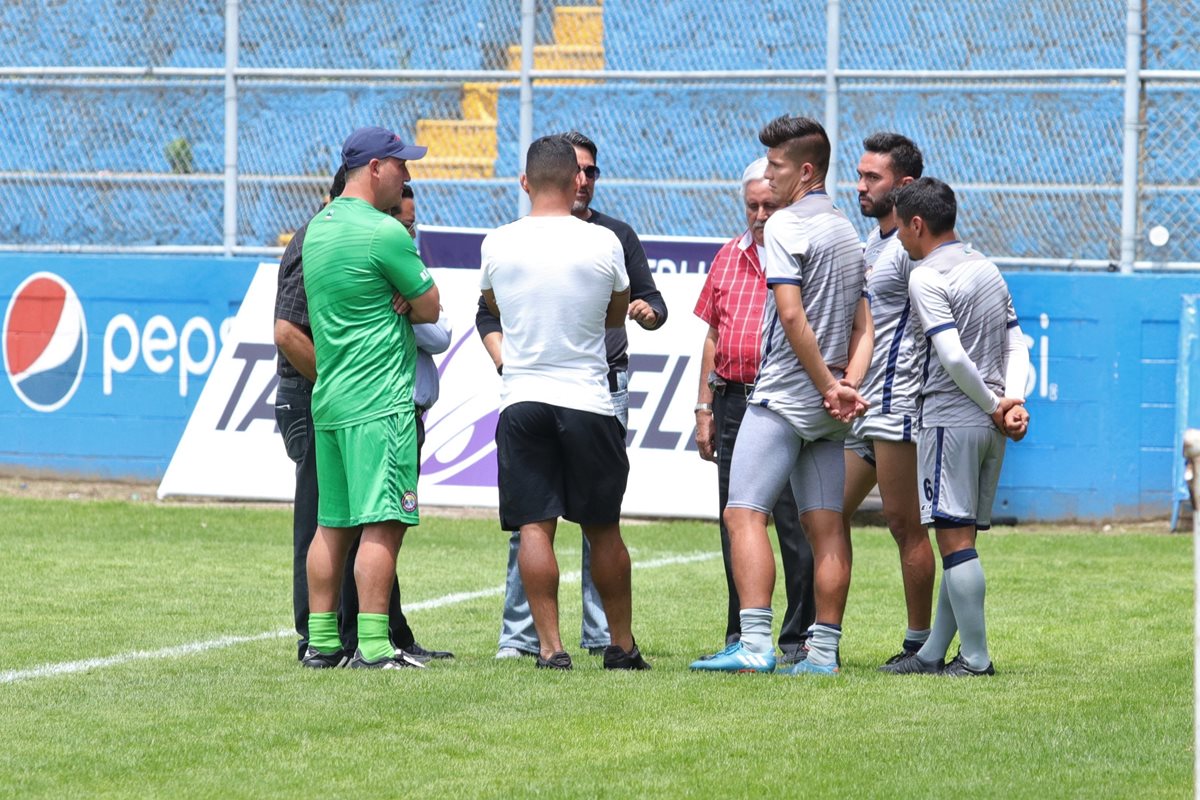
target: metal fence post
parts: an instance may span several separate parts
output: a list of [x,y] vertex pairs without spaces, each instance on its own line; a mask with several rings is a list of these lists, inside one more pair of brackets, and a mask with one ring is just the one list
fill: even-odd
[[[520,100],[519,138],[518,149],[519,173],[523,173],[525,168],[525,159],[528,148],[532,141],[533,123],[533,98],[531,73],[534,66],[535,31],[536,23],[536,0],[522,0],[521,53],[520,78]],[[530,210],[530,199],[524,191],[518,191],[518,216],[526,216]]]
[[837,72],[839,64],[840,36],[840,0],[827,0],[827,29],[825,77],[825,99],[824,126],[830,141],[831,153],[825,184],[825,188],[831,199],[836,199],[837,179],[839,98]]
[[237,194],[238,168],[237,164],[238,106],[236,74],[238,63],[238,34],[239,0],[226,0],[225,35],[224,97],[225,107],[224,132],[224,195],[223,248],[225,256],[231,257],[237,244]]
[[1141,0],[1127,0],[1126,33],[1126,52],[1124,94],[1124,123],[1120,268],[1122,273],[1133,273],[1137,250],[1138,203],[1139,199],[1139,152],[1141,80],[1140,75],[1143,40]]

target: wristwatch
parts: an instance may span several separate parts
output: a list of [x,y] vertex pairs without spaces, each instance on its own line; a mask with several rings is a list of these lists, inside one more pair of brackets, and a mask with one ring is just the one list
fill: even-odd
[[711,403],[697,403],[694,408],[694,413],[705,412],[712,413],[713,408]]

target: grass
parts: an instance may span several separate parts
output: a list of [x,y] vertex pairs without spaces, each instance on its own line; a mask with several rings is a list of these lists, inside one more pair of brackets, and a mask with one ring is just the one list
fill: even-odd
[[[855,533],[856,565],[843,645],[844,675],[838,680],[690,674],[686,665],[699,653],[717,648],[723,632],[724,583],[718,559],[634,571],[635,631],[655,670],[641,674],[605,674],[595,659],[575,651],[575,672],[546,675],[526,660],[494,662],[500,595],[410,613],[420,642],[457,651],[458,658],[420,673],[310,672],[297,667],[292,637],[282,635],[178,657],[145,659],[70,674],[0,682],[0,797],[195,797],[396,796],[410,793],[469,797],[724,796],[983,797],[1183,797],[1192,795],[1192,549],[1190,537],[1021,528],[989,533],[979,545],[989,581],[989,631],[998,677],[969,681],[881,676],[874,668],[897,649],[904,625],[897,560],[890,536],[875,528]],[[0,673],[214,639],[279,631],[290,625],[290,514],[285,510],[0,499],[4,524],[0,565]],[[399,575],[408,602],[497,587],[502,583],[507,539],[492,522],[430,519],[404,544]],[[711,524],[677,522],[626,527],[635,562],[714,549],[717,534]],[[573,642],[579,626],[578,585],[563,585],[564,641]],[[578,569],[578,535],[567,525],[558,543],[563,570]]]

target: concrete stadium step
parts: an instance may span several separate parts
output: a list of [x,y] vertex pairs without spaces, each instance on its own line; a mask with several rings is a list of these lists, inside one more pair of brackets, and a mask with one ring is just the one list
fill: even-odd
[[[498,153],[497,126],[500,83],[468,82],[463,84],[461,102],[462,120],[423,119],[416,121],[415,142],[430,148],[428,157],[409,165],[413,178],[432,179],[460,179],[494,177]],[[598,4],[593,6],[556,6],[554,12],[554,44],[535,46],[534,67],[542,69],[604,69],[603,8]],[[521,53],[520,45],[509,47],[510,69],[519,69]],[[588,83],[584,81],[560,80],[553,83]]]
[[554,36],[556,44],[599,47],[603,47],[603,7],[598,4],[594,6],[557,6],[554,11]]
[[430,155],[418,161],[408,162],[409,169],[413,179],[468,179],[493,177],[495,159],[482,157],[439,157]]
[[[550,70],[599,70],[604,68],[604,46],[547,44],[534,46],[534,68]],[[508,48],[510,70],[519,70],[521,65],[521,53],[522,49],[520,45],[513,45]]]
[[430,155],[442,158],[456,157],[471,158],[494,156],[496,152],[496,122],[487,120],[446,120],[424,119],[416,121],[416,142],[430,148]]
[[462,111],[464,120],[486,120],[495,121],[497,117],[498,98],[500,85],[496,83],[468,82],[463,84]]

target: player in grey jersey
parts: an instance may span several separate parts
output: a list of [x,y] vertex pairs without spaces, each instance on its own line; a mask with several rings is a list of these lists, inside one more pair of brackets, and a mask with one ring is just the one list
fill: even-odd
[[841,445],[850,420],[867,408],[857,389],[871,360],[872,336],[864,292],[863,259],[856,232],[843,213],[834,207],[823,187],[831,151],[826,131],[812,118],[783,116],[766,125],[758,138],[768,148],[766,177],[781,208],[765,224],[767,298],[760,369],[734,449],[730,473],[729,499],[724,516],[730,537],[733,574],[740,601],[741,639],[718,655],[692,663],[692,670],[729,672],[773,672],[776,661],[771,631],[775,562],[767,534],[767,517],[781,491],[790,483],[804,529],[814,554],[816,616],[808,657],[792,666],[791,673],[838,674],[837,649],[850,573],[850,543],[841,526],[844,464]]
[[869,233],[864,254],[867,270],[867,286],[875,336],[871,366],[861,391],[871,406],[865,415],[855,420],[845,442],[845,480],[843,525],[849,537],[852,516],[877,482],[885,520],[898,547],[907,613],[907,626],[901,650],[888,663],[909,657],[922,647],[929,634],[935,566],[927,528],[921,523],[917,479],[916,410],[919,375],[915,362],[915,345],[910,327],[911,307],[908,295],[908,279],[913,263],[895,235],[899,224],[892,198],[895,190],[922,176],[923,156],[911,140],[897,133],[882,132],[866,137],[858,168],[858,195],[861,214],[878,219],[878,225]]
[[[923,494],[922,521],[934,526],[944,566],[936,618],[929,638],[913,657],[883,666],[883,671],[899,674],[932,673],[963,677],[995,674],[987,646],[984,612],[985,582],[976,547],[977,530],[987,530],[1005,448],[1005,435],[1019,441],[1027,432],[1029,415],[1023,407],[1028,355],[1006,283],[994,264],[956,239],[956,199],[949,185],[932,178],[922,178],[901,189],[896,196],[900,241],[911,257],[922,262],[913,268],[908,291],[918,320],[917,351],[922,374],[920,398],[919,477]],[[960,653],[950,664],[942,664],[956,631],[960,638]]]

